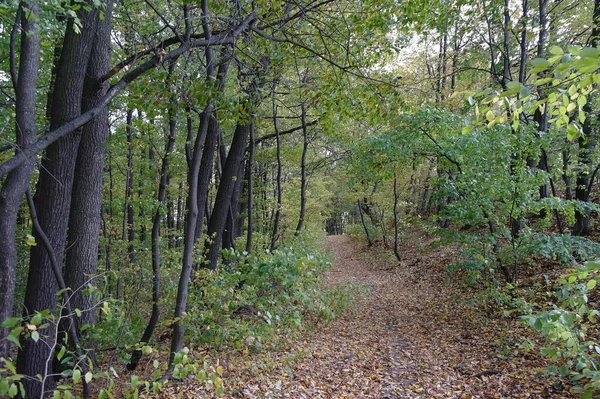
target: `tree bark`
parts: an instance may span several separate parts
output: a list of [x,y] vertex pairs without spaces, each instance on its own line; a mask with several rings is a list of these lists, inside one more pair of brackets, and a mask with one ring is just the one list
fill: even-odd
[[[182,268],[178,284],[171,345],[169,364],[166,377],[170,376],[173,371],[175,354],[182,349],[185,330],[185,325],[181,319],[187,307],[188,293],[188,287],[193,267],[193,255],[197,223],[199,223],[199,200],[198,196],[200,171],[203,158],[202,154],[206,139],[213,110],[212,100],[208,99],[201,118],[189,164],[187,177],[188,185],[188,194],[186,203],[188,211],[184,229],[184,246]],[[206,77],[209,84],[215,77],[215,63],[212,46],[208,46],[205,50],[206,66]],[[201,0],[202,14],[202,24],[206,40],[211,40],[212,34],[209,19],[208,0]],[[216,78],[221,80],[220,85],[224,82],[224,76]]]
[[132,199],[133,189],[133,129],[132,125],[133,121],[133,109],[128,109],[126,119],[126,137],[128,150],[127,155],[127,165],[125,187],[125,200],[123,212],[123,217],[122,240],[128,243],[127,251],[128,259],[132,265],[135,261],[135,250],[133,242],[135,238],[134,221],[134,210],[131,203]]
[[[47,148],[46,155],[41,168],[35,196],[35,206],[39,211],[38,216],[41,228],[47,235],[51,245],[56,252],[57,263],[62,265],[67,234],[74,172],[81,131],[78,131],[55,142]],[[82,11],[80,17],[83,25],[79,34],[75,32],[72,18],[67,24],[64,42],[60,59],[58,64],[56,80],[52,96],[52,108],[50,126],[51,131],[63,126],[81,114],[83,85],[96,32],[99,10],[93,7],[90,12]],[[17,360],[17,373],[32,377],[24,379],[23,383],[28,396],[33,397],[41,397],[44,392],[54,388],[54,379],[47,376],[52,373],[52,366],[46,367],[46,361],[52,357],[55,338],[53,327],[40,331],[46,342],[26,340],[22,344],[23,350],[19,352]],[[58,286],[52,271],[50,258],[47,251],[41,246],[34,246],[31,250],[30,263],[25,300],[25,317],[30,317],[34,312],[49,309],[53,312],[56,306]],[[41,375],[43,384],[36,377],[37,375]],[[39,239],[37,232],[33,235]]]
[[303,150],[301,160],[301,184],[300,207],[300,211],[298,223],[295,232],[295,236],[299,235],[304,226],[306,210],[306,197],[307,181],[306,158],[308,150],[308,132],[306,124],[306,110],[305,105],[306,104],[302,103],[301,108],[301,120],[303,136]]
[[275,99],[273,97],[273,122],[276,138],[276,152],[277,164],[276,187],[276,192],[277,200],[273,225],[273,229],[270,246],[271,251],[275,250],[277,246],[277,242],[279,238],[279,225],[281,216],[282,196],[282,171],[281,148],[281,142],[279,133],[279,129],[277,121],[277,107],[275,103]]
[[[18,12],[21,28],[21,36],[18,78],[17,71],[13,71],[16,102],[15,106],[16,134],[17,153],[35,141],[36,134],[35,121],[36,98],[40,53],[40,43],[39,30],[37,23],[39,16],[39,9],[36,1],[28,2],[24,1],[20,4],[19,9],[27,8],[30,18],[25,17],[23,12]],[[0,192],[0,323],[13,315],[14,299],[16,278],[15,274],[17,258],[16,236],[16,227],[17,217],[23,196],[29,185],[36,157],[32,157],[10,172],[5,179]],[[8,328],[0,328],[0,357],[9,358],[9,341],[4,339],[9,332]]]
[[398,175],[394,174],[393,186],[394,204],[393,208],[394,224],[394,253],[398,261],[401,262],[402,258],[399,251],[399,230],[398,209],[398,205],[399,195],[397,185],[397,176]]
[[[579,151],[579,163],[576,178],[575,199],[587,205],[593,182],[590,177],[593,167],[593,152],[596,147],[598,136],[597,127],[593,121],[597,119],[591,117],[593,111],[590,100],[584,106],[584,111],[588,116],[585,121],[582,128],[584,134],[578,139]],[[583,236],[588,235],[590,231],[590,219],[591,213],[589,209],[583,210],[576,210],[575,215],[576,220],[572,231],[573,235]],[[595,0],[594,4],[593,19],[594,23],[590,37],[589,45],[596,48],[600,43],[600,0]]]
[[252,250],[252,243],[254,226],[253,211],[253,185],[252,172],[254,160],[254,151],[255,147],[254,142],[254,124],[251,124],[250,128],[249,149],[248,161],[247,167],[249,171],[247,178],[247,221],[247,229],[246,252],[251,254]]
[[[99,237],[102,206],[102,187],[104,168],[105,141],[109,132],[108,113],[106,109],[95,118],[83,127],[83,133],[86,137],[79,145],[76,164],[69,221],[68,248],[64,273],[66,286],[72,290],[71,308],[81,310],[81,317],[75,318],[76,328],[79,335],[81,325],[91,325],[95,324],[95,296],[84,294],[84,288],[89,284],[95,285],[95,280],[90,276],[95,276],[97,272]],[[113,1],[107,3],[104,19],[99,22],[84,85],[83,100],[82,104],[84,111],[93,107],[105,94],[109,84],[99,82],[100,78],[109,71],[111,20]],[[92,348],[92,343],[81,340],[88,348]]]
[[251,123],[238,122],[225,163],[215,200],[215,203],[208,227],[207,234],[211,242],[208,243],[206,254],[206,261],[210,269],[216,269],[222,242],[225,225],[229,209],[238,169],[244,158],[244,154],[250,133],[251,127]]

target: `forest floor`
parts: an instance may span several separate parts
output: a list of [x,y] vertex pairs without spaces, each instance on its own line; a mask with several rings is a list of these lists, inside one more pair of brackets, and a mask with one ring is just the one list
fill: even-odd
[[[278,345],[276,349],[248,355],[233,354],[219,359],[225,370],[223,377],[227,392],[220,398],[363,398],[392,399],[419,398],[575,398],[567,390],[565,382],[545,373],[546,360],[537,355],[537,350],[527,352],[518,346],[526,338],[531,338],[531,331],[513,318],[485,314],[469,301],[473,293],[447,274],[445,269],[455,256],[456,248],[431,245],[436,239],[416,231],[406,239],[401,251],[404,259],[400,264],[379,248],[367,248],[362,241],[345,236],[329,236],[325,245],[335,253],[334,265],[327,274],[326,285],[351,283],[366,287],[354,300],[354,307],[332,322],[321,322],[316,327]],[[178,392],[182,397],[197,397],[184,388]]]

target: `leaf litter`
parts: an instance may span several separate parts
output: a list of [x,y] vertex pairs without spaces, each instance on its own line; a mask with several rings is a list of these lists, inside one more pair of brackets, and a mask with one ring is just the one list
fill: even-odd
[[[355,296],[353,306],[335,321],[320,323],[314,328],[294,336],[281,337],[277,342],[264,343],[264,349],[258,353],[247,350],[215,354],[222,366],[225,392],[220,398],[358,399],[469,398],[576,398],[569,390],[567,382],[546,372],[547,361],[534,351],[526,351],[518,345],[526,339],[535,340],[534,334],[514,318],[486,316],[471,303],[473,292],[449,277],[445,270],[455,257],[456,248],[440,246],[433,249],[430,245],[435,239],[415,230],[408,234],[401,249],[404,260],[400,264],[379,248],[367,248],[360,240],[346,236],[329,236],[325,245],[337,255],[333,265],[326,277],[326,284],[331,286],[352,282],[368,286],[368,293]],[[214,391],[197,385],[174,384],[167,387],[160,397],[216,397]]]

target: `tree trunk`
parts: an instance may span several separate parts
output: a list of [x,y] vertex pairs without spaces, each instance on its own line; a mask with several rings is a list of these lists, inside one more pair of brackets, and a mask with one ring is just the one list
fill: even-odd
[[[74,172],[81,131],[79,131],[54,142],[48,147],[42,166],[35,196],[35,203],[41,228],[47,235],[51,245],[56,252],[57,264],[62,265],[67,234]],[[79,34],[74,31],[72,18],[67,25],[63,47],[57,70],[56,82],[53,91],[50,130],[57,129],[81,114],[83,86],[89,59],[96,32],[99,10],[93,7],[90,12],[82,11],[80,15],[83,25]],[[17,372],[33,378],[25,378],[23,381],[28,397],[41,397],[43,393],[54,389],[54,379],[47,376],[53,372],[51,364],[46,369],[46,363],[52,359],[54,344],[56,337],[53,327],[41,330],[39,335],[47,337],[36,343],[30,339],[24,341],[17,359]],[[32,247],[25,299],[25,317],[32,316],[34,312],[49,309],[54,312],[56,306],[58,285],[52,271],[50,258],[45,248],[40,245]],[[41,382],[34,376],[41,375]],[[39,239],[39,235],[34,231],[34,236]]]
[[399,232],[398,209],[398,202],[399,196],[397,186],[397,176],[398,175],[394,174],[393,186],[394,204],[393,208],[394,218],[394,253],[398,261],[401,262],[402,260],[401,256],[399,252]]
[[[66,286],[72,290],[72,308],[82,310],[81,317],[75,319],[78,334],[82,325],[95,323],[95,299],[93,295],[84,295],[84,288],[89,284],[95,285],[95,280],[90,276],[95,276],[97,272],[98,248],[102,206],[102,187],[104,168],[104,146],[109,130],[107,109],[104,109],[100,114],[82,128],[85,139],[80,142],[77,156],[69,221],[68,248],[64,273]],[[99,83],[99,79],[109,70],[111,21],[113,2],[108,1],[104,19],[99,22],[85,81],[82,106],[84,111],[94,107],[106,92],[108,83]],[[92,343],[83,341],[87,348],[92,348]]]
[[254,151],[255,147],[254,142],[254,124],[251,124],[250,129],[249,147],[249,151],[247,169],[250,171],[247,176],[247,218],[248,222],[247,231],[246,252],[251,254],[252,250],[252,243],[254,226],[253,213],[253,186],[252,171],[254,160]]
[[[165,376],[169,377],[173,371],[175,354],[182,349],[185,330],[185,325],[181,319],[187,307],[188,293],[188,287],[193,267],[193,256],[197,222],[201,223],[199,216],[199,194],[201,164],[204,159],[202,153],[207,144],[202,141],[206,140],[213,110],[212,100],[208,99],[201,118],[189,164],[187,177],[188,185],[188,194],[186,203],[188,211],[184,229],[184,247],[182,265],[178,286],[174,316],[173,331],[171,344],[169,366]],[[206,76],[209,83],[215,78],[215,61],[213,55],[213,50],[211,46],[207,46],[205,50],[206,64]],[[201,0],[202,22],[205,38],[210,41],[212,34],[209,23],[208,0]],[[224,83],[225,75],[227,70],[225,66],[223,75],[216,77],[221,87]],[[219,73],[224,65],[222,60]]]
[[[37,1],[23,2],[18,7],[27,9],[30,17],[25,17],[22,11],[18,11],[18,16],[21,20],[21,44],[18,74],[19,78],[14,82],[16,102],[15,106],[16,136],[17,152],[26,147],[34,141],[36,136],[35,119],[37,83],[39,66],[40,50],[40,38],[37,24],[39,12]],[[16,234],[16,222],[23,196],[29,185],[35,161],[34,157],[10,172],[4,181],[0,194],[0,323],[13,315],[14,299],[16,278],[15,273],[17,259]],[[0,328],[0,358],[9,359],[9,341],[4,339],[9,332],[8,328]],[[11,71],[16,78],[16,71]]]
[[368,246],[372,246],[373,244],[366,224],[364,218],[363,209],[360,200],[357,200],[357,204],[360,215],[361,223],[363,227],[367,239],[368,245]]
[[[578,139],[579,149],[579,163],[576,178],[575,199],[584,203],[586,207],[589,201],[589,197],[593,182],[590,177],[593,167],[593,152],[595,148],[598,137],[597,127],[591,119],[597,119],[591,117],[593,110],[591,104],[593,102],[588,100],[583,109],[587,116],[582,128],[584,134]],[[591,213],[589,209],[583,210],[576,210],[575,215],[576,220],[572,232],[574,235],[583,236],[588,235],[590,231],[590,219]],[[593,19],[594,23],[590,37],[589,44],[593,47],[597,47],[600,43],[600,0],[595,0],[594,4]]]
[[295,235],[299,235],[304,226],[305,217],[306,209],[306,196],[307,182],[306,159],[307,154],[308,150],[308,132],[306,122],[306,110],[305,105],[306,104],[302,103],[301,108],[301,120],[303,136],[303,150],[301,160],[301,184],[300,207],[300,211],[299,220],[296,228]]
[[125,188],[125,198],[122,237],[123,241],[127,240],[128,244],[127,251],[129,261],[132,265],[135,261],[135,250],[133,242],[135,238],[134,223],[134,209],[131,203],[133,191],[133,130],[132,125],[133,113],[133,109],[128,109],[126,119],[126,133],[128,150],[127,157],[127,166]]
[[276,188],[276,192],[277,200],[273,225],[273,231],[271,237],[271,242],[270,247],[271,251],[275,250],[277,246],[277,242],[279,238],[279,225],[281,216],[282,196],[282,171],[281,148],[281,142],[279,133],[279,129],[277,121],[277,107],[275,103],[275,99],[273,99],[273,124],[276,136],[276,149],[277,165]]
[[222,242],[223,234],[235,183],[235,178],[240,165],[244,158],[244,154],[250,133],[252,123],[248,123],[238,122],[225,163],[216,196],[213,210],[208,227],[207,235],[211,241],[206,252],[206,259],[207,263],[212,270],[216,269]]
[[[170,157],[174,149],[177,130],[177,122],[176,118],[177,102],[172,92],[172,97],[168,115],[169,135],[167,141],[160,172],[160,181],[156,199],[157,203],[153,215],[153,223],[151,233],[152,267],[152,309],[150,318],[141,338],[139,344],[142,345],[148,343],[152,337],[158,323],[160,315],[160,307],[159,307],[160,295],[160,226],[162,222],[162,208],[165,206],[166,196],[168,188],[168,180],[170,161]],[[134,350],[127,366],[127,370],[135,370],[142,355],[142,349],[138,349]],[[173,74],[177,59],[173,59],[169,65],[169,77]]]

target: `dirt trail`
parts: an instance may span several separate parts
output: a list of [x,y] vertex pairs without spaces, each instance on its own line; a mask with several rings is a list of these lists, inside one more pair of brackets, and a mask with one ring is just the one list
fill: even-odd
[[546,377],[540,357],[518,350],[518,344],[527,330],[509,319],[488,320],[478,314],[461,297],[465,294],[459,286],[448,284],[444,269],[454,256],[451,249],[442,247],[424,252],[432,239],[417,233],[402,250],[405,261],[399,264],[380,250],[366,248],[361,241],[344,236],[329,236],[325,245],[338,255],[327,277],[328,284],[357,282],[368,287],[370,292],[357,299],[355,310],[328,324],[323,324],[274,357],[256,360],[257,364],[272,362],[246,372],[236,372],[239,383],[225,396],[233,398],[367,398],[388,399],[423,398],[572,398],[569,394],[561,390],[556,381]]

